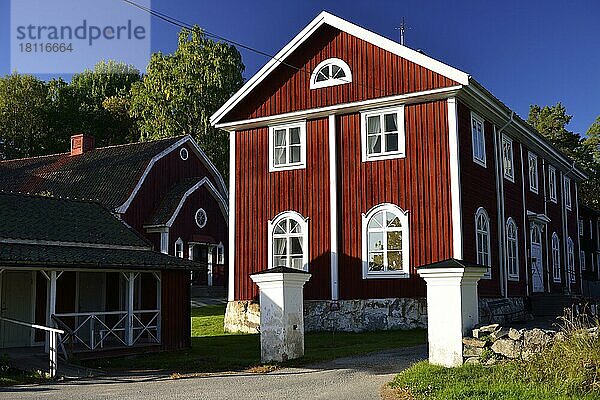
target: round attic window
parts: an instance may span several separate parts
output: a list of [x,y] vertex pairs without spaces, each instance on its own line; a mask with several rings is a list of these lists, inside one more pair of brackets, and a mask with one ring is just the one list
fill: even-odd
[[180,155],[181,159],[185,161],[186,160],[188,159],[188,151],[185,147],[180,149]]
[[195,221],[197,225],[201,228],[202,228],[206,225],[207,221],[207,215],[204,209],[202,208],[201,208],[196,211],[195,217]]

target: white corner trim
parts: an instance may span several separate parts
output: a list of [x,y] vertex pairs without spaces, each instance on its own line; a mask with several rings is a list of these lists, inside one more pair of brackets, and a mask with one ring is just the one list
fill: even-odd
[[[362,214],[361,224],[362,238],[361,244],[362,264],[362,275],[363,279],[398,278],[406,278],[410,277],[410,237],[409,214],[408,210],[404,210],[395,204],[387,203],[382,203],[373,207],[366,213]],[[384,210],[392,212],[401,220],[402,248],[402,255],[403,271],[387,271],[369,272],[368,257],[368,224],[371,218],[377,213]]]
[[223,117],[255,88],[277,67],[321,26],[326,24],[372,44],[442,75],[462,85],[469,85],[469,75],[457,69],[382,36],[374,33],[331,14],[323,11],[314,19],[286,45],[266,64],[237,92],[220,108],[210,118],[210,124],[217,125]]
[[140,189],[146,178],[156,163],[158,161],[171,152],[187,142],[191,143],[193,149],[205,165],[213,174],[222,187],[222,194],[226,197],[227,191],[223,179],[212,162],[208,158],[190,135],[186,135],[181,139],[153,157],[150,161],[141,177],[127,200],[120,206],[116,208],[115,212],[121,214],[125,213]]
[[[269,172],[283,171],[288,170],[302,169],[306,168],[306,147],[307,143],[306,132],[306,120],[289,123],[269,126],[269,136],[268,140],[269,148]],[[274,131],[278,129],[285,129],[286,133],[286,141],[289,139],[289,128],[300,128],[300,161],[296,163],[289,163],[276,166],[274,164]],[[286,142],[286,154],[289,154],[289,144]]]
[[[405,147],[406,136],[405,135],[405,118],[404,105],[399,105],[399,106],[387,108],[370,110],[361,112],[361,161],[364,162],[390,159],[403,158],[406,156]],[[384,114],[390,114],[394,112],[397,116],[398,142],[398,150],[393,152],[386,152],[384,148],[385,144],[384,137],[385,137],[384,126],[381,126],[381,135],[382,139],[381,144],[382,149],[381,153],[369,155],[367,151],[367,129],[368,131],[367,120],[369,116],[380,116]]]
[[228,224],[228,208],[226,200],[220,195],[218,191],[212,183],[208,178],[209,177],[204,177],[197,183],[186,191],[186,192],[182,197],[176,209],[170,218],[165,225],[168,227],[171,227],[178,215],[181,209],[188,197],[200,187],[205,186],[215,199],[218,203],[222,213],[222,214]]
[[[352,82],[352,73],[350,68],[346,62],[338,58],[332,57],[334,58],[329,58],[319,63],[314,69],[311,75],[310,85],[310,89],[316,89],[320,88],[333,86],[340,85]],[[319,72],[321,68],[329,64],[337,66],[345,73],[345,77],[341,78],[330,78],[324,81],[317,82],[316,80]]]
[[309,220],[296,211],[289,210],[277,214],[273,219],[268,221],[268,269],[273,269],[273,230],[276,224],[280,222],[283,219],[291,219],[295,221],[300,225],[303,249],[303,270],[307,272],[309,271],[309,234],[308,230],[309,226]]
[[330,198],[330,254],[331,282],[331,300],[339,300],[338,272],[338,240],[337,233],[338,221],[337,198],[337,155],[336,132],[336,119],[335,115],[329,115],[328,120],[329,164],[329,180],[330,186],[329,190]]
[[459,141],[458,122],[456,98],[449,98],[447,101],[448,115],[449,139],[450,176],[451,196],[453,251],[453,258],[463,260],[463,247],[462,240],[463,236],[461,202],[460,177],[459,146]]
[[236,178],[236,132],[232,131],[229,135],[229,163],[230,167],[229,178],[229,208],[228,237],[228,290],[228,301],[235,301],[235,246],[235,232],[236,228],[235,219],[235,206],[236,194],[235,189],[236,181],[235,176]]

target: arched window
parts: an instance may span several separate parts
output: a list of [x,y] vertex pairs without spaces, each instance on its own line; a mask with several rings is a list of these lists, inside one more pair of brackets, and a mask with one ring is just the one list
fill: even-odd
[[508,218],[506,227],[507,243],[507,252],[508,274],[510,279],[519,280],[518,254],[518,249],[517,226],[512,218]]
[[[477,211],[475,215],[476,242],[477,264],[491,267],[490,238],[490,222],[489,217],[484,208],[480,207]],[[491,269],[488,269],[483,278],[491,278]]]
[[352,76],[351,71],[347,63],[340,59],[336,58],[330,58],[317,65],[312,74],[310,84],[310,88],[313,89],[343,84],[352,82]]
[[293,211],[286,211],[278,215],[271,221],[269,221],[269,268],[282,267],[294,268],[302,270],[308,271],[308,224],[307,220],[299,214]]
[[363,266],[363,278],[393,278],[409,276],[409,230],[408,213],[391,204],[382,204],[372,208],[367,214],[363,214],[362,224],[363,238],[362,252]]
[[574,244],[571,238],[569,237],[567,242],[568,270],[569,282],[571,283],[575,283],[576,281],[575,268],[574,245]]
[[552,264],[553,278],[554,282],[561,282],[560,259],[560,241],[558,236],[555,231],[552,235]]
[[184,250],[184,243],[182,239],[180,238],[179,237],[175,243],[175,247],[174,251],[175,257],[183,258],[184,256],[183,252]]

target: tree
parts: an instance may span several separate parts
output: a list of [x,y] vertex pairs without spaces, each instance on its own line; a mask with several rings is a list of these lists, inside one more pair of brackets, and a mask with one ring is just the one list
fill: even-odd
[[21,75],[14,73],[0,78],[0,159],[6,159],[44,154],[48,151],[47,140],[50,131],[47,118],[51,102],[47,85],[42,81],[31,75]]
[[228,176],[228,138],[225,132],[210,126],[209,118],[220,106],[240,88],[243,83],[242,75],[244,68],[240,54],[234,46],[209,40],[198,26],[190,30],[185,29],[180,32],[176,51],[172,54],[153,53],[145,75],[142,81],[133,84],[131,91],[130,114],[137,119],[142,140],[149,140],[188,134],[192,135],[224,176]]

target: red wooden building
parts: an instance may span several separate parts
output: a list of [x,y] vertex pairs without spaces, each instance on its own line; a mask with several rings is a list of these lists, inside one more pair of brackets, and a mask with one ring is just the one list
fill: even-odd
[[509,298],[517,306],[522,306],[524,297],[539,293],[581,292],[577,221],[577,183],[586,177],[581,170],[468,74],[323,11],[212,116],[214,126],[230,131],[231,168],[229,229],[230,239],[229,307],[226,323],[230,329],[246,329],[256,318],[248,304],[256,298],[258,289],[248,275],[279,264],[308,270],[313,275],[305,287],[307,329],[339,328],[353,330],[419,326],[424,323],[425,282],[416,275],[416,267],[452,257],[490,266],[489,274],[478,285],[482,298]]
[[584,206],[580,206],[580,211],[578,225],[578,229],[581,247],[579,257],[583,274],[583,288],[584,294],[590,297],[600,298],[600,211]]

